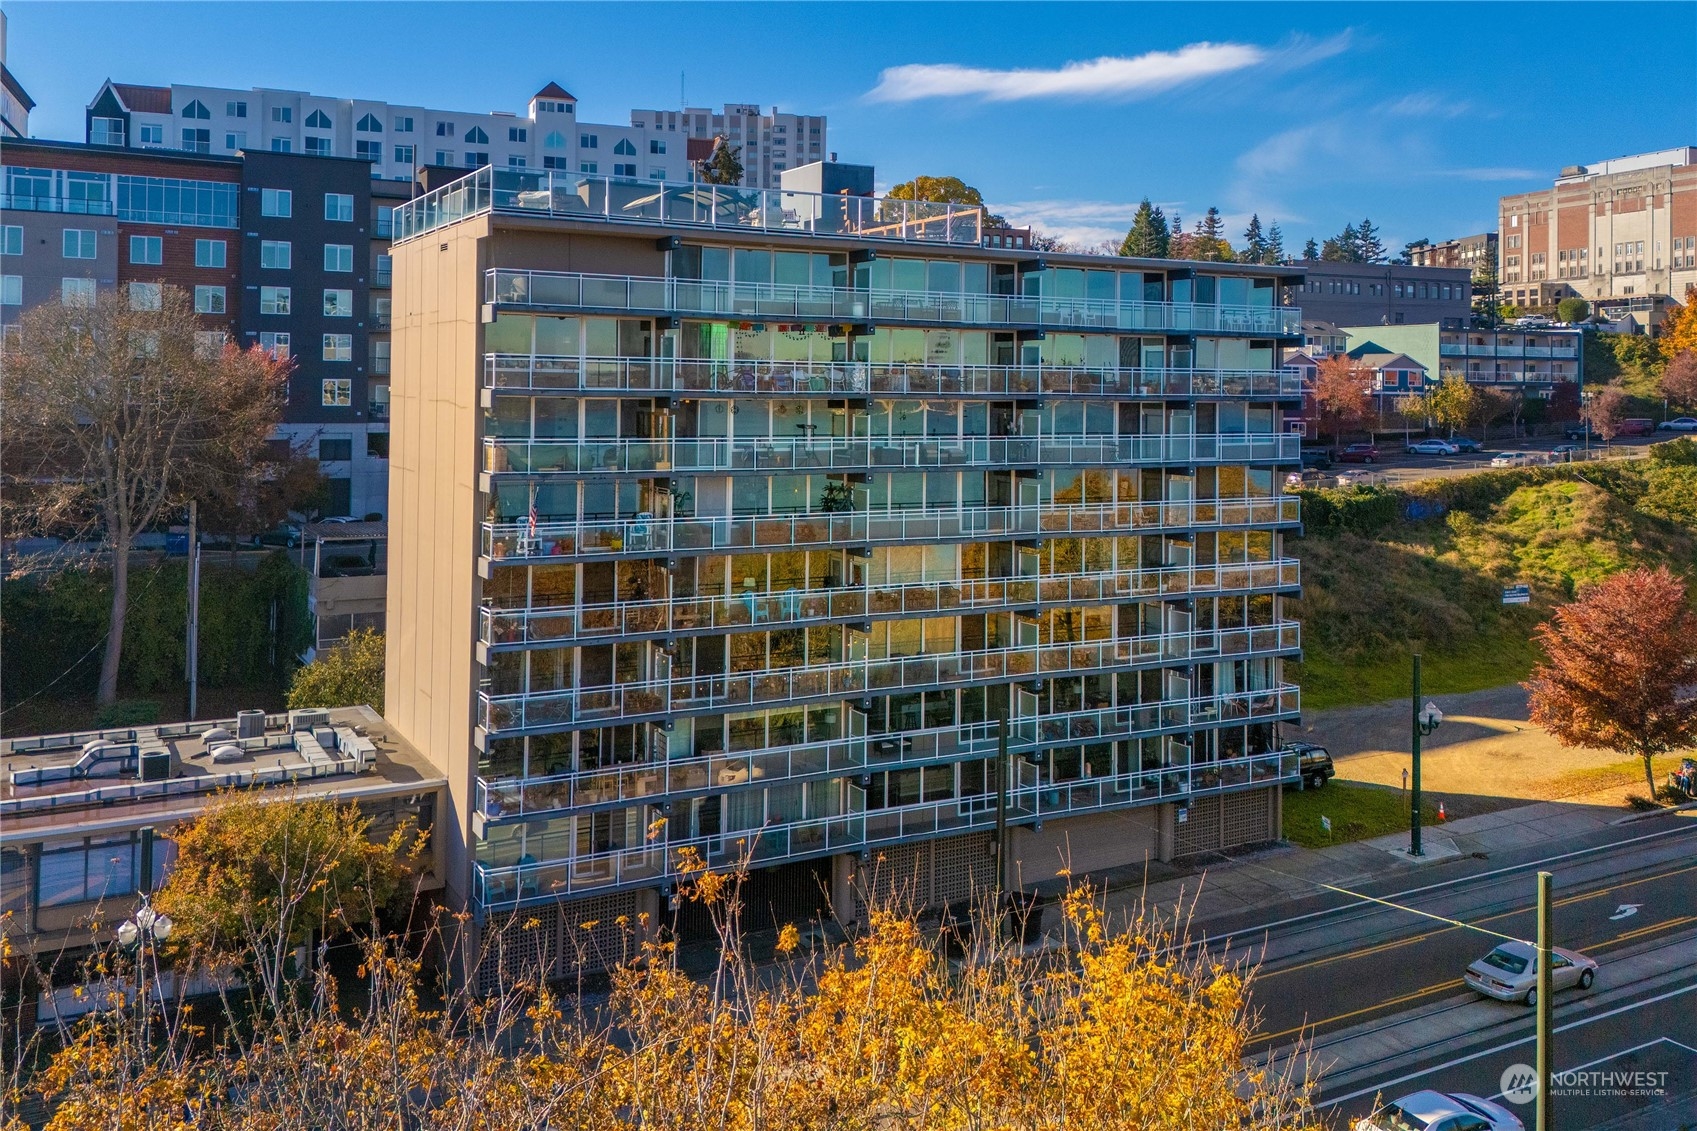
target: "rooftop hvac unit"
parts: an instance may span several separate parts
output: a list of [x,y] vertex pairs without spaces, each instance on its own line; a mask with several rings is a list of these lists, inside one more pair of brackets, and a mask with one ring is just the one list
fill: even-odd
[[165,747],[141,749],[139,756],[140,766],[140,779],[145,782],[165,781],[169,779],[173,771],[174,756],[171,750]]
[[289,728],[291,732],[306,731],[310,732],[316,729],[330,724],[330,718],[329,711],[325,709],[297,709],[289,712]]
[[245,710],[238,712],[236,717],[237,727],[237,737],[245,739],[264,736],[265,728],[265,712],[261,710]]

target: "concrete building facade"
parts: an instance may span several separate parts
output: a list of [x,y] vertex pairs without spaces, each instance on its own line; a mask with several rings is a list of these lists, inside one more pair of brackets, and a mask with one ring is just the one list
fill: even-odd
[[1488,232],[1451,239],[1411,249],[1410,256],[1413,267],[1462,268],[1475,273],[1483,264],[1496,262],[1498,237],[1497,232]]
[[1424,325],[1344,327],[1352,355],[1367,346],[1378,352],[1394,351],[1413,359],[1435,379],[1463,374],[1470,383],[1523,391],[1547,400],[1559,384],[1583,385],[1583,332],[1575,329],[1475,328],[1456,330],[1429,323]]
[[1590,300],[1661,294],[1683,301],[1686,288],[1697,284],[1697,147],[1680,147],[1565,168],[1550,188],[1501,197],[1499,205],[1500,285],[1503,301],[1525,307],[1549,305],[1567,292]]
[[[1301,274],[1290,267],[1050,256],[983,246],[979,210],[906,202],[615,182],[491,168],[435,190],[397,211],[387,717],[448,778],[452,815],[440,823],[450,885],[487,925],[534,917],[547,954],[567,954],[578,923],[664,907],[687,849],[717,869],[747,858],[755,870],[743,897],[751,927],[825,911],[856,918],[855,883],[910,884],[923,904],[962,900],[1003,871],[1009,885],[1152,858],[1168,858],[1277,836],[1281,786],[1297,774],[1280,732],[1299,712],[1282,666],[1299,644],[1284,607],[1299,579],[1282,541],[1298,518],[1281,485],[1301,439],[1283,428],[1302,391],[1280,354],[1299,340],[1301,315],[1278,298]],[[1000,781],[1012,833],[992,855]],[[1008,718],[1009,759],[997,756],[999,718]],[[706,933],[684,904],[679,931]]]
[[95,144],[216,154],[261,151],[350,158],[368,162],[374,178],[412,183],[420,169],[431,166],[545,169],[642,180],[690,180],[686,140],[721,137],[740,149],[746,187],[776,188],[783,171],[826,157],[827,128],[824,116],[791,114],[747,104],[676,111],[633,110],[627,125],[580,122],[576,97],[552,82],[532,96],[523,115],[507,112],[473,113],[282,90],[223,88],[183,84],[148,86],[107,81],[91,100],[86,113],[87,141]]

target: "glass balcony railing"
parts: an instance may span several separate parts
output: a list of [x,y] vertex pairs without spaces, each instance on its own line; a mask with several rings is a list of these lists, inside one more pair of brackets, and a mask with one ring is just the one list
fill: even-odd
[[527,521],[487,522],[482,526],[483,554],[496,561],[512,558],[568,558],[623,553],[717,552],[727,550],[781,549],[801,546],[889,544],[1072,535],[1111,535],[1169,529],[1288,526],[1299,522],[1299,500],[1292,497],[1109,504],[1059,504],[1048,507],[979,507],[954,510],[864,512],[656,519],[650,516],[544,521],[532,525]]
[[485,438],[485,471],[495,474],[640,474],[778,469],[819,471],[912,468],[1160,464],[1297,462],[1301,437],[1294,433],[1107,436],[1103,437],[754,437],[639,440],[561,439],[534,440]]
[[903,583],[883,586],[795,589],[773,593],[746,593],[510,610],[486,607],[480,611],[480,640],[492,646],[665,634],[709,633],[802,623],[947,615],[1055,605],[1087,605],[1166,596],[1292,588],[1299,584],[1299,564],[1295,559],[1241,564],[1099,571],[1036,577],[990,578]]
[[1274,335],[1300,334],[1301,312],[1296,308],[1155,302],[1120,302],[1067,297],[866,290],[753,283],[708,282],[658,277],[621,276],[492,269],[485,276],[485,302],[506,306],[628,312],[655,315],[700,315],[740,321],[769,319],[786,323],[905,323]]
[[[995,825],[994,799],[983,795],[866,811],[858,788],[848,792],[856,800],[848,813],[694,838],[681,836],[583,854],[570,859],[500,865],[479,862],[473,872],[473,897],[479,907],[488,910],[631,886],[651,886],[677,875],[682,851],[688,849],[713,869],[755,866],[973,831]],[[1016,759],[1017,780],[1009,793],[1008,819],[1021,824],[1035,819],[1109,810],[1253,787],[1268,787],[1298,779],[1297,755],[1287,749],[1197,765],[1159,767],[1119,775],[1062,782],[1044,782],[1036,768]]]
[[78,199],[49,195],[21,194],[0,194],[0,210],[46,212],[70,214],[111,216],[115,214],[115,206],[112,201]]
[[[770,786],[798,780],[847,775],[989,757],[997,753],[998,737],[994,722],[814,741],[752,751],[711,753],[576,771],[523,779],[476,779],[477,810],[487,822],[517,820],[565,810],[627,806],[682,796]],[[1129,740],[1220,724],[1271,721],[1300,713],[1299,690],[1293,685],[1264,690],[1148,704],[1089,709],[1009,720],[1009,750],[1016,756],[1080,743]]]
[[821,699],[839,699],[900,690],[922,690],[1095,672],[1202,658],[1243,658],[1294,651],[1298,646],[1298,625],[1286,624],[1163,634],[1120,639],[859,660],[763,671],[626,682],[617,686],[495,695],[481,691],[477,721],[490,735],[580,723],[761,707]]
[[869,363],[635,359],[519,354],[485,354],[484,387],[517,392],[596,391],[745,395],[749,393],[1002,396],[1035,395],[1119,397],[1211,397],[1294,398],[1303,395],[1302,375],[1290,371],[1039,366],[985,366],[875,365]]
[[983,224],[983,207],[694,183],[645,181],[543,170],[494,169],[486,167],[394,210],[394,236],[399,242],[471,216],[492,211],[581,220],[729,230],[745,235],[760,233],[889,240],[979,246]]

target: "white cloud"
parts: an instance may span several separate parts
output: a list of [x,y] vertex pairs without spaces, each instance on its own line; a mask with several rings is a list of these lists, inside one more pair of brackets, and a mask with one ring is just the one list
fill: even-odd
[[1417,92],[1377,106],[1376,113],[1404,117],[1431,117],[1454,118],[1475,112],[1468,103],[1450,101],[1430,92]]
[[1454,177],[1467,180],[1482,181],[1493,181],[1543,179],[1549,179],[1549,174],[1530,169],[1514,167],[1478,167],[1474,168],[1460,168],[1435,171],[1435,175],[1442,177]]
[[1157,93],[1188,82],[1254,67],[1269,57],[1266,50],[1255,45],[1201,42],[1170,52],[1150,52],[1136,56],[1104,56],[1093,60],[1070,62],[1057,69],[1020,69],[998,70],[949,64],[910,64],[884,69],[878,85],[865,97],[876,102],[901,102],[948,97],[978,97],[988,101],[1009,101],[1035,98],[1108,96],[1129,97]]

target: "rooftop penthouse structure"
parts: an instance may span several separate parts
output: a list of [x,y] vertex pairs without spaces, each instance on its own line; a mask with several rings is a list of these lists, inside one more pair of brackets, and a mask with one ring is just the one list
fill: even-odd
[[[1285,608],[1300,580],[1283,541],[1299,517],[1281,482],[1300,454],[1283,418],[1300,410],[1300,375],[1282,370],[1283,352],[1300,344],[1301,311],[1282,302],[1300,268],[1055,255],[984,245],[980,208],[834,195],[483,168],[397,209],[387,709],[392,725],[447,775],[452,814],[438,823],[451,879],[486,924],[518,912],[542,922],[547,953],[567,954],[578,923],[664,907],[686,847],[715,867],[753,866],[745,901],[754,927],[832,910],[855,919],[857,884],[904,884],[921,903],[951,903],[996,880],[1008,885],[1277,837],[1281,787],[1298,776],[1280,733],[1300,708],[1282,667],[1300,645]],[[706,930],[687,902],[675,913],[680,934]]]

